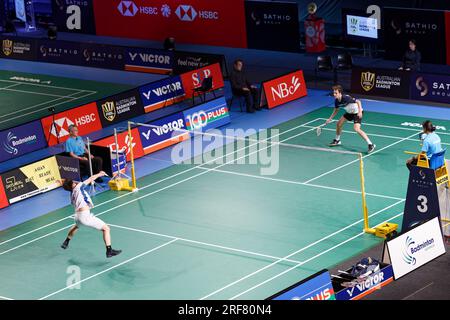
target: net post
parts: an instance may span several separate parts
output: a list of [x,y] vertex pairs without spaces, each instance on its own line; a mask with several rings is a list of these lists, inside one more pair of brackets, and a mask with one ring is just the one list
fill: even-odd
[[132,122],[128,121],[128,136],[130,152],[131,166],[131,172],[132,186],[132,190],[135,191],[137,190],[137,186],[135,172],[134,156],[133,147],[132,135],[131,128],[131,123]]
[[364,168],[364,164],[363,157],[361,153],[359,153],[358,158],[359,158],[360,168],[360,175],[361,187],[362,203],[362,207],[364,219],[364,232],[369,233],[373,234],[375,232],[369,226],[369,218],[367,205],[366,198],[365,187]]

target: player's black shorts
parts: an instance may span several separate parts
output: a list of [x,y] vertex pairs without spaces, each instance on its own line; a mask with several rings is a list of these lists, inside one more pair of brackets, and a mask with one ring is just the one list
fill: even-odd
[[352,121],[356,124],[357,123],[361,124],[362,122],[362,116],[361,118],[356,114],[345,113],[344,115],[343,115],[346,120],[348,121]]

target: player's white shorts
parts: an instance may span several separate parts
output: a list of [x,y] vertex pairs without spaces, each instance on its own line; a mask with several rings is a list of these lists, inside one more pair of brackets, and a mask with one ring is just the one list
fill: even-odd
[[84,210],[86,211],[76,212],[74,218],[74,219],[77,226],[80,227],[81,225],[93,228],[98,230],[102,230],[105,225],[105,222],[104,222],[100,219],[94,216],[89,210]]

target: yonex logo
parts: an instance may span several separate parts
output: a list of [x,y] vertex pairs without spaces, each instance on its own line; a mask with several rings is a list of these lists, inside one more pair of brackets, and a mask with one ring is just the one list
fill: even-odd
[[197,16],[197,11],[190,5],[179,5],[175,12],[178,17],[181,21],[187,21],[189,22],[194,21]]
[[132,1],[121,1],[118,6],[118,9],[120,13],[124,16],[130,17],[134,17],[138,12],[138,8],[134,2]]

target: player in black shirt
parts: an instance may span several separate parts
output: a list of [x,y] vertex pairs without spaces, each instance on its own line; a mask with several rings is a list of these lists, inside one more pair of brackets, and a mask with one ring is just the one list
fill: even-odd
[[345,109],[345,114],[341,117],[337,123],[336,130],[336,137],[330,144],[331,147],[341,145],[340,137],[342,132],[343,126],[346,121],[354,121],[354,130],[367,142],[368,146],[368,154],[375,150],[376,145],[372,143],[366,133],[361,129],[361,125],[363,116],[363,111],[361,101],[354,98],[349,95],[343,94],[343,89],[341,85],[336,85],[332,87],[333,93],[335,100],[335,106],[334,110],[332,114],[326,122],[326,124],[329,124],[339,111],[340,107]]

